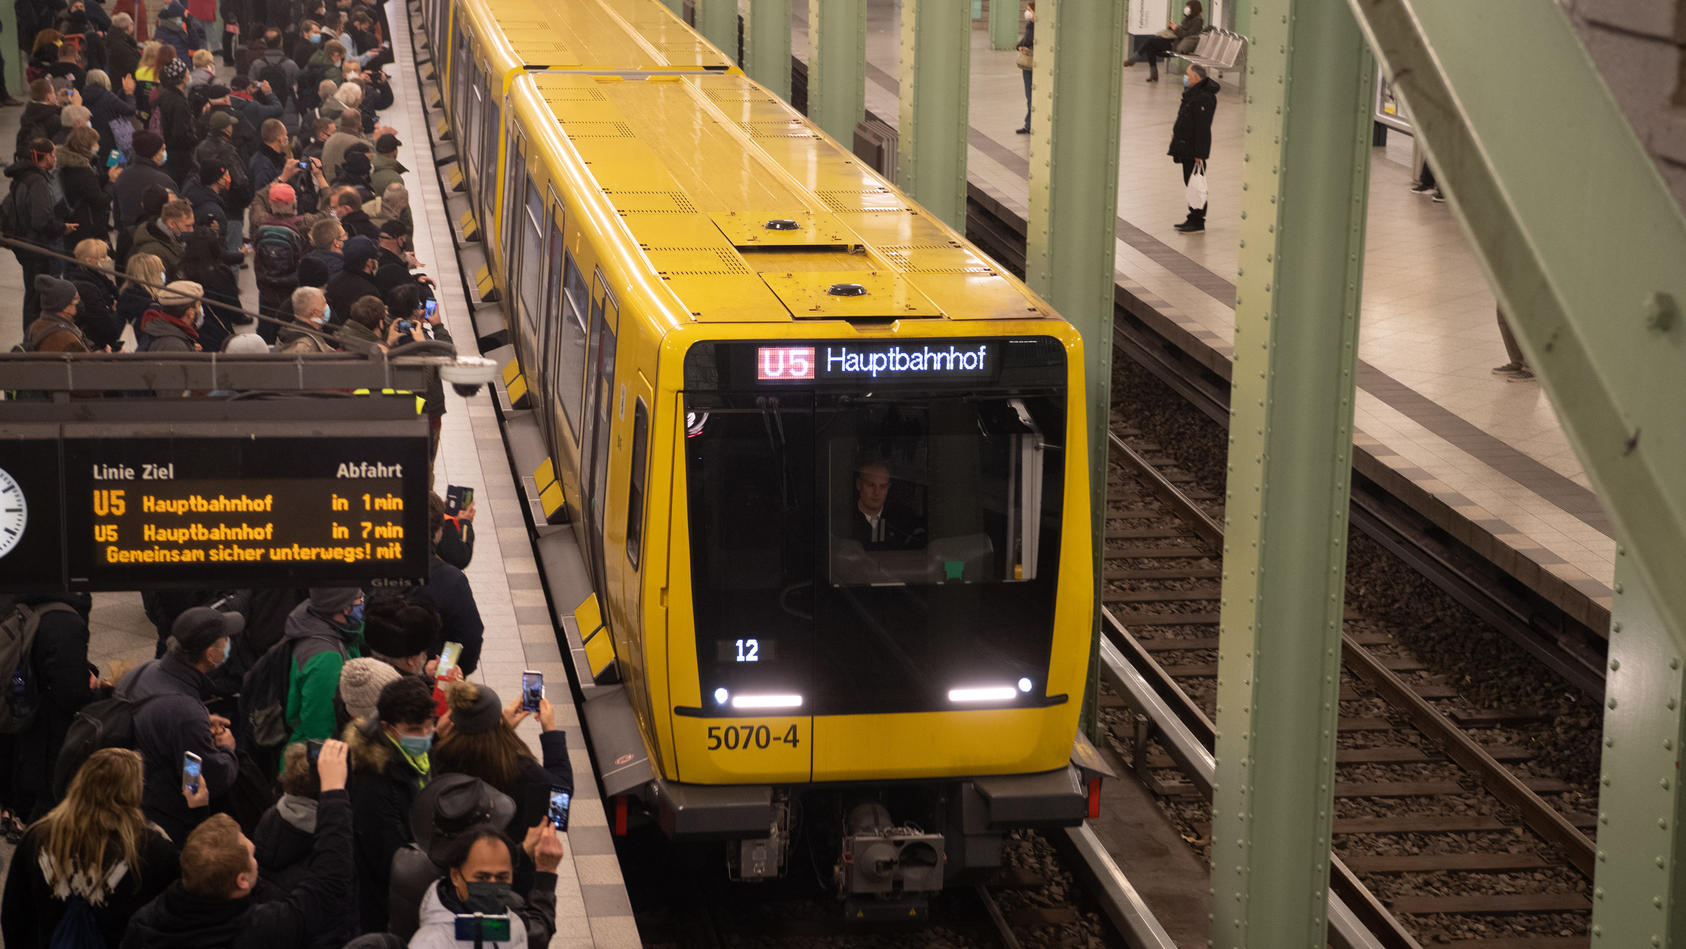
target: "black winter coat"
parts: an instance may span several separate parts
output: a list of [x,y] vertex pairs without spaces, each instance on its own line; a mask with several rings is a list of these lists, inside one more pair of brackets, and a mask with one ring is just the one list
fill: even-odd
[[[63,916],[67,903],[55,896],[39,868],[38,857],[44,834],[42,828],[32,828],[15,853],[0,907],[0,934],[6,946],[15,949],[50,949],[53,933]],[[117,946],[131,917],[180,877],[178,848],[154,828],[139,843],[139,867],[131,867],[102,904],[94,909],[106,945]],[[114,840],[106,853],[119,852]]]
[[65,278],[76,285],[81,300],[76,320],[89,341],[96,348],[117,343],[124,324],[116,311],[117,291],[112,279],[101,272],[79,265],[67,265]]
[[110,214],[112,197],[105,167],[95,168],[89,164],[70,165],[66,164],[59,168],[59,182],[64,194],[67,208],[67,222],[76,224],[77,228],[64,236],[65,253],[71,253],[75,245],[82,240],[91,238],[106,241],[110,245]]
[[118,319],[135,330],[138,335],[141,318],[146,311],[157,306],[153,294],[145,289],[131,288],[122,291],[118,296],[115,309]]
[[1211,132],[1220,84],[1208,77],[1184,91],[1176,120],[1168,153],[1176,162],[1208,159],[1211,148]]
[[57,102],[40,102],[31,100],[25,106],[21,115],[16,144],[15,153],[22,153],[31,139],[38,136],[53,139],[61,130],[61,115],[62,105]]
[[340,924],[353,888],[350,805],[345,791],[328,791],[321,796],[311,857],[304,882],[289,891],[263,882],[261,874],[259,889],[245,898],[234,900],[201,897],[188,892],[180,882],[172,883],[164,893],[136,913],[121,944],[121,949],[216,949],[235,945],[243,949],[292,949],[312,943]]
[[150,159],[135,157],[119,176],[112,189],[116,207],[116,227],[120,230],[131,230],[140,223],[142,216],[142,199],[148,187],[158,185],[176,193],[180,186],[158,165]]
[[430,654],[437,654],[447,640],[464,644],[459,664],[465,675],[471,674],[477,667],[483,644],[484,625],[470,586],[462,570],[445,562],[435,554],[430,559],[428,582],[418,592],[440,612],[443,622],[438,640],[430,645]]
[[[318,805],[315,800],[284,795],[280,801],[263,813],[251,837],[262,877],[284,890],[293,890],[306,883],[310,872]],[[338,949],[358,933],[353,901],[347,900],[342,925],[322,933],[310,944],[313,949]]]
[[14,219],[22,225],[16,235],[21,239],[54,250],[61,248],[64,234],[64,221],[60,209],[54,202],[47,173],[31,161],[19,160],[5,170],[6,176],[12,179],[10,199],[13,203]]
[[331,325],[343,325],[350,317],[352,304],[362,297],[372,295],[385,301],[379,287],[369,275],[345,269],[331,278],[324,289],[327,302],[332,309]]
[[172,839],[180,842],[204,815],[190,813],[181,791],[181,769],[184,751],[200,755],[203,775],[213,799],[221,797],[233,787],[240,766],[234,750],[212,743],[206,700],[212,693],[210,678],[173,654],[138,667],[118,683],[116,694],[131,701],[150,700],[135,713],[134,726],[137,746],[144,759],[146,773],[141,805],[149,818],[160,825]]
[[15,737],[14,756],[7,766],[12,772],[13,792],[9,805],[31,820],[42,816],[52,805],[51,780],[66,733],[77,711],[96,697],[89,687],[87,615],[91,605],[90,596],[82,594],[59,597],[32,596],[20,598],[23,603],[39,608],[44,604],[62,602],[73,607],[77,612],[57,610],[43,614],[29,658],[33,679],[41,695],[41,706],[29,729]]
[[119,30],[109,30],[105,36],[106,56],[106,70],[114,86],[119,88],[121,78],[125,75],[132,74],[138,67],[140,56],[140,49],[134,38]]
[[172,88],[161,88],[155,107],[160,113],[160,127],[167,151],[177,155],[191,155],[197,144],[195,129],[190,107],[182,91]]
[[393,855],[413,840],[409,819],[412,806],[431,776],[420,772],[389,742],[378,719],[374,718],[347,726],[342,736],[350,747],[351,772],[347,784],[353,807],[360,920],[364,931],[384,931],[388,916],[388,889]]

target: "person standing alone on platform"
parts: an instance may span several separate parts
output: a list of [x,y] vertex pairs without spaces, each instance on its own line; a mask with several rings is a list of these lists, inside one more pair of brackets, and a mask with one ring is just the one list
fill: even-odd
[[1504,311],[1499,307],[1496,314],[1502,341],[1508,357],[1506,363],[1493,368],[1492,373],[1507,377],[1507,381],[1528,381],[1535,378],[1510,328]]
[[1017,134],[1030,134],[1031,98],[1033,80],[1035,13],[1035,1],[1030,0],[1024,13],[1024,30],[1017,45],[1018,57],[1016,62],[1022,73],[1027,107],[1025,119],[1022,127],[1016,130]]
[[[1184,75],[1185,89],[1174,125],[1168,154],[1182,166],[1185,187],[1196,170],[1204,177],[1211,147],[1212,127],[1220,84],[1208,77],[1205,67],[1191,64]],[[1203,231],[1208,205],[1203,197],[1198,208],[1190,204],[1186,220],[1175,226],[1176,230],[1186,233]]]

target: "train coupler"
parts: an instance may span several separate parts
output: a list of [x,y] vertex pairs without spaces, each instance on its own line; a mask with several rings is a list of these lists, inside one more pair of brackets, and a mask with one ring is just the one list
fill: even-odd
[[860,921],[915,920],[922,918],[925,895],[942,890],[944,883],[945,842],[941,834],[926,833],[918,827],[895,824],[883,804],[869,802],[858,805],[850,812],[835,875],[839,893],[846,903],[846,918]]

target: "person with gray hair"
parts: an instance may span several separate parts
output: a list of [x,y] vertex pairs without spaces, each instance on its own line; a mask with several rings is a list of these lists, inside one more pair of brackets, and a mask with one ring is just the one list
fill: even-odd
[[135,80],[132,74],[120,74],[119,90],[113,90],[110,75],[105,70],[94,69],[89,71],[83,91],[83,104],[90,112],[89,126],[99,134],[99,148],[95,156],[95,163],[104,167],[108,154],[114,149],[126,152],[132,148]]
[[326,300],[321,288],[302,286],[294,291],[291,297],[295,326],[284,327],[280,332],[276,351],[283,354],[310,354],[335,352],[336,348],[321,332],[327,321]]
[[141,51],[135,36],[135,24],[132,16],[124,11],[111,15],[112,28],[106,32],[104,39],[105,51],[105,67],[107,74],[120,80],[124,77],[132,77],[140,63]]

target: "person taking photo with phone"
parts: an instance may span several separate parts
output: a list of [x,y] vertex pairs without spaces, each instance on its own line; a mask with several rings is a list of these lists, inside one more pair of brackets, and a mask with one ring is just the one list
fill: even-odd
[[[487,948],[522,947],[537,949],[548,946],[555,926],[555,873],[564,851],[556,830],[546,821],[526,830],[520,854],[525,860],[517,861],[517,849],[511,838],[488,825],[465,833],[452,842],[446,857],[447,873],[423,896],[419,928],[408,943],[409,949],[451,949],[474,942]],[[514,879],[517,862],[531,863],[538,869],[528,887],[518,887]]]
[[[281,796],[261,817],[251,837],[261,879],[290,892],[306,883],[311,870],[322,792],[322,782],[318,764],[325,741],[312,741],[286,746],[280,778]],[[352,901],[346,901],[339,923],[320,932],[310,946],[314,949],[338,949],[358,933],[357,919]]]

